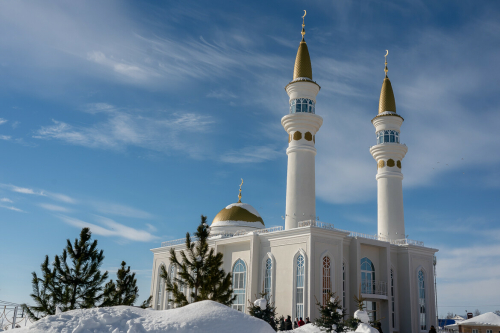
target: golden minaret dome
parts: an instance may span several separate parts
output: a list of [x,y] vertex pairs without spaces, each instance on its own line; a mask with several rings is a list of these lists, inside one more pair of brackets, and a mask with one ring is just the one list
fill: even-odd
[[387,61],[388,49],[385,58],[385,76],[382,87],[380,96],[379,105],[379,114],[388,111],[396,113],[396,104],[392,87],[391,83],[387,75],[388,69],[387,65]]
[[306,11],[304,9],[304,13],[302,27],[302,39],[299,46],[295,62],[294,69],[293,80],[300,78],[308,78],[312,81],[312,71],[311,62],[309,54],[307,45],[304,38],[305,34],[305,26],[304,19],[306,15]]

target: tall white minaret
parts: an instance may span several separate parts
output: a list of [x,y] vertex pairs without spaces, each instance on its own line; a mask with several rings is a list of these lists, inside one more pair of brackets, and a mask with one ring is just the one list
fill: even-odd
[[396,113],[396,105],[393,91],[391,83],[387,75],[388,70],[386,57],[385,64],[385,78],[382,86],[379,103],[379,111],[377,116],[371,120],[374,125],[378,143],[370,148],[370,152],[377,163],[377,175],[376,175],[378,191],[377,202],[378,200],[378,235],[389,240],[401,239],[405,238],[404,215],[402,185],[403,175],[401,171],[401,162],[407,152],[407,146],[400,143],[400,128],[404,120],[401,116]]
[[286,152],[288,157],[285,229],[297,228],[299,222],[305,220],[314,220],[316,216],[315,207],[315,157],[316,153],[315,142],[315,135],[321,126],[323,121],[321,117],[315,114],[316,97],[320,89],[319,85],[312,80],[312,71],[309,53],[304,37],[305,33],[304,14],[302,28],[302,40],[299,46],[295,62],[293,79],[285,88],[289,98],[290,113],[282,118],[281,123],[289,135],[289,145]]

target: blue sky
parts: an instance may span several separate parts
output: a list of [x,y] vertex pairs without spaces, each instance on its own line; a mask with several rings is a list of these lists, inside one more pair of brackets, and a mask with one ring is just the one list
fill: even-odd
[[288,111],[288,98],[283,88],[292,78],[294,60],[299,42],[303,9],[307,9],[306,37],[312,61],[313,77],[321,86],[315,111],[325,119],[316,141],[317,216],[338,228],[376,234],[376,165],[368,150],[376,141],[371,119],[377,114],[385,50],[389,48],[388,67],[399,113],[405,118],[400,139],[410,148],[403,162],[406,231],[409,236],[438,249],[438,290],[440,313],[499,309],[500,261],[499,197],[500,193],[500,121],[499,98],[500,4],[494,1],[468,2],[446,1],[256,1],[249,3],[226,1],[136,1],[34,2],[5,0],[0,3],[0,207],[1,242],[0,299],[13,302],[29,302],[31,271],[37,270],[45,255],[60,254],[67,238],[76,238],[81,227],[89,224],[106,256],[104,267],[113,275],[123,259],[137,272],[141,301],[149,296],[153,249],[162,241],[184,237],[185,232],[194,230],[202,213],[212,219],[225,205],[236,201],[240,178],[244,178],[243,200],[258,209],[267,226],[284,225],[287,135],[279,121]]

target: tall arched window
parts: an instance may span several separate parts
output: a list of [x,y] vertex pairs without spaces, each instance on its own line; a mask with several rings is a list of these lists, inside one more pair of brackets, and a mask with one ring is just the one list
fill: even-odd
[[329,300],[329,296],[332,290],[331,289],[331,261],[329,257],[330,256],[325,256],[324,258],[323,256],[322,267],[322,285],[323,305],[324,305],[328,304]]
[[236,295],[236,299],[234,300],[232,305],[233,309],[235,309],[239,311],[244,312],[245,302],[246,275],[246,266],[244,262],[239,258],[234,265],[232,277],[233,281],[233,295]]
[[420,330],[426,330],[426,301],[425,296],[426,298],[425,291],[425,275],[423,271],[424,270],[419,270],[418,273],[418,281],[419,303],[419,316]]
[[270,300],[272,291],[272,260],[273,259],[269,258],[266,261],[265,265],[264,284],[264,292],[266,293],[266,297],[268,301]]
[[361,259],[361,292],[367,294],[374,294],[375,290],[375,269],[373,264],[369,258],[365,257]]
[[395,328],[395,299],[394,280],[394,274],[393,269],[391,269],[390,274],[391,279],[390,282],[391,300],[391,311],[392,323],[392,327]]
[[160,265],[159,269],[158,270],[157,283],[156,308],[157,310],[161,310],[162,308],[164,292],[165,292],[165,282],[161,275],[163,265]]
[[346,302],[346,273],[345,262],[343,262],[342,269],[342,276],[343,294],[343,308],[345,309],[347,305]]
[[[172,284],[174,284],[175,274],[175,265],[171,264],[169,270],[169,278]],[[168,293],[167,296],[167,301],[169,309],[174,307],[173,304],[172,300],[173,298],[173,293]]]
[[302,254],[297,257],[296,262],[296,318],[304,317],[304,295],[305,273],[305,260]]

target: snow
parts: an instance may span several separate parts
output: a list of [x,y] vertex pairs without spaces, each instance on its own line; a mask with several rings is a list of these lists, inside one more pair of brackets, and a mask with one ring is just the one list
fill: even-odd
[[259,221],[255,222],[237,221],[217,221],[213,226],[219,227],[228,226],[235,227],[233,226],[240,227],[247,227],[259,229],[263,229],[264,225]]
[[[293,333],[323,333],[319,328],[313,324],[306,324],[294,330],[293,329]],[[287,331],[285,332],[289,332],[291,331]]]
[[264,298],[259,298],[261,299],[257,299],[254,303],[254,305],[260,307],[261,310],[265,310],[267,305],[267,300]]
[[354,314],[354,318],[359,319],[361,322],[362,323],[368,324],[369,322],[369,317],[367,312],[365,311],[357,310]]
[[229,209],[235,206],[245,209],[251,213],[257,216],[257,217],[261,217],[255,208],[248,204],[244,203],[234,203],[225,207],[225,209]]
[[355,331],[357,333],[378,333],[380,332],[376,329],[372,327],[368,324],[362,323],[360,323]]
[[[241,333],[274,333],[273,329],[266,322],[242,313],[224,305],[211,301],[201,301],[181,308],[157,311],[125,306],[73,310],[59,314],[46,317],[38,321],[29,327],[16,330],[17,333],[103,333],[158,333],[162,332],[189,333],[199,332],[210,333],[236,332]],[[307,333],[316,331],[303,331]]]
[[467,326],[469,325],[472,326],[500,326],[500,316],[499,316],[492,312],[488,312],[478,316],[462,321],[456,324]]

